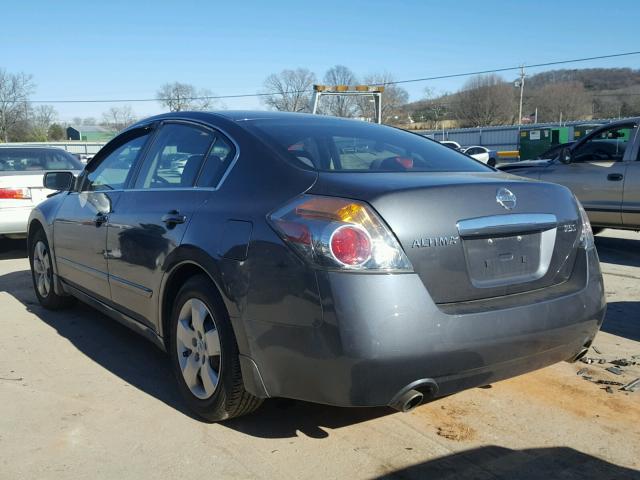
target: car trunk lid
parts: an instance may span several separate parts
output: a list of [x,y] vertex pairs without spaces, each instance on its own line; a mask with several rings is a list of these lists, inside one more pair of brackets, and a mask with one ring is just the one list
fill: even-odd
[[557,185],[531,181],[499,173],[321,173],[310,193],[347,197],[365,201],[371,204],[387,223],[400,242],[414,268],[436,303],[464,302],[540,289],[566,281],[570,276],[576,256],[580,227],[578,210],[570,190]]

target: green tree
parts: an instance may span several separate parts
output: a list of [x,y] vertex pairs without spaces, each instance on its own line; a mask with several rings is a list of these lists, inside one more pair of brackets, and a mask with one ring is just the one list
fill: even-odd
[[48,133],[48,139],[54,141],[60,141],[65,139],[65,132],[63,128],[60,124],[54,123],[49,126]]

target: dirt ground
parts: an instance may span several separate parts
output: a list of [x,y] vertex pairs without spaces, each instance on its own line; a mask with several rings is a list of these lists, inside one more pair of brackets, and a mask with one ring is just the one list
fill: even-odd
[[119,478],[391,478],[395,479],[436,478],[529,479],[640,478],[640,394],[621,391],[620,386],[595,383],[601,380],[626,383],[640,376],[640,365],[623,366],[621,376],[607,371],[610,361],[625,358],[640,362],[640,233],[607,230],[596,239],[602,262],[609,307],[606,321],[588,356],[594,363],[560,364],[487,387],[467,391],[422,406],[405,415],[386,409],[343,409],[279,399],[268,400],[256,414],[221,424],[207,425],[191,417],[177,395],[164,354],[131,332],[84,305],[65,312],[48,312],[39,307],[32,291],[23,242],[0,242],[0,399],[0,479]]

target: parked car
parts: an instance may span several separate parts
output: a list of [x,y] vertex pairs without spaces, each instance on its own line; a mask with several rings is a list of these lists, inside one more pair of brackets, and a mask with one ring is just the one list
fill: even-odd
[[470,156],[475,159],[491,166],[495,166],[498,158],[497,151],[488,149],[488,148],[481,146],[472,146],[461,149],[462,153],[464,153]]
[[[340,406],[389,406],[405,412],[421,402],[530,371],[563,360],[574,360],[585,353],[602,323],[605,307],[601,274],[588,219],[570,191],[562,186],[528,180],[501,173],[422,136],[386,126],[331,117],[277,112],[177,112],[154,117],[133,125],[106,145],[75,180],[68,172],[50,172],[44,184],[61,192],[39,205],[31,215],[28,242],[35,294],[44,308],[62,308],[76,297],[137,331],[168,353],[179,389],[190,409],[211,422],[249,413],[266,397],[285,397]],[[189,157],[181,173],[165,167],[164,156],[178,152]],[[358,148],[336,148],[347,140]]]
[[606,228],[630,229],[635,230],[640,229],[640,139],[638,135],[638,117],[614,122],[596,129],[582,139],[563,148],[560,153],[553,158],[545,160],[519,162],[499,167],[504,171],[523,176],[564,185],[571,189],[584,206],[596,233]]
[[47,195],[54,192],[43,188],[43,177],[45,172],[49,170],[72,170],[78,173],[84,167],[76,158],[61,149],[44,147],[9,147],[1,146],[0,151],[0,236],[25,237],[27,233],[28,218],[33,207],[45,199]]
[[443,140],[443,141],[438,142],[445,146],[452,149],[457,150],[461,150],[461,146],[458,142],[452,141]]

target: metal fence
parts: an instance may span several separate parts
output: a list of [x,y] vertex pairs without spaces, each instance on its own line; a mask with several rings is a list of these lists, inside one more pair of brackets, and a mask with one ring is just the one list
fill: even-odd
[[[519,150],[520,130],[529,130],[539,128],[559,127],[561,124],[557,123],[544,123],[521,125],[488,127],[466,128],[443,130],[420,130],[416,132],[438,141],[447,140],[458,142],[462,146],[484,146],[493,150]],[[577,121],[563,122],[561,126],[565,127],[569,127],[569,138],[572,140],[574,132],[574,126],[589,124],[605,124],[618,119],[600,119],[589,121]]]
[[106,142],[91,142],[69,141],[63,141],[61,142],[30,142],[8,143],[0,143],[0,146],[14,146],[55,147],[63,149],[71,153],[88,156],[93,156],[104,146]]

